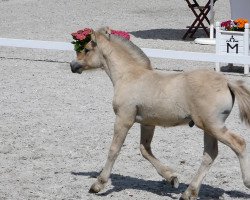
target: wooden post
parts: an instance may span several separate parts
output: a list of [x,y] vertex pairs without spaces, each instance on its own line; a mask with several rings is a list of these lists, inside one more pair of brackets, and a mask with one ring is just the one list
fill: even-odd
[[[249,39],[250,35],[249,37],[249,24],[245,24],[244,37],[244,55],[248,56],[249,54],[249,45],[250,47]],[[249,66],[250,65],[246,64],[244,66],[244,74],[248,74],[249,72]]]
[[[221,36],[220,31],[220,22],[216,22],[216,54],[220,54],[220,40]],[[218,73],[220,70],[220,63],[218,62],[216,62],[216,68],[215,68]]]

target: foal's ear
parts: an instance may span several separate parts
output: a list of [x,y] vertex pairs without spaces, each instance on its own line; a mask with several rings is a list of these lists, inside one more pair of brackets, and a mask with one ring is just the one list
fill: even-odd
[[108,39],[110,40],[111,31],[110,27],[105,27],[104,30],[105,30],[105,34],[106,34]]
[[110,38],[110,36],[112,31],[111,31],[110,27],[106,26],[108,27],[104,27],[100,29],[100,32],[105,35],[109,40]]
[[92,29],[91,38],[91,42],[92,40],[95,44],[97,42],[96,35],[95,31],[93,30]]
[[110,36],[111,32],[111,28],[109,27],[105,27],[106,34],[109,34]]

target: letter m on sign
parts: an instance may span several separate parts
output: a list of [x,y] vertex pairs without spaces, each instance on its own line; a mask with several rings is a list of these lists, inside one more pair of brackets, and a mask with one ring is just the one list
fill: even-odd
[[230,43],[227,43],[227,53],[229,53],[231,48],[232,51],[235,47],[236,49],[236,54],[238,54],[238,44],[236,44],[233,46],[232,44],[232,47]]

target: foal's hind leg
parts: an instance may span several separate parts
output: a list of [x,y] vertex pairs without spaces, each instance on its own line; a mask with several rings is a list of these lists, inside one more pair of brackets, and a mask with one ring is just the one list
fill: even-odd
[[151,147],[151,143],[154,133],[155,126],[149,126],[141,125],[141,134],[140,149],[143,156],[145,158],[155,167],[159,175],[160,175],[166,179],[167,181],[171,183],[173,187],[177,188],[179,184],[177,177],[177,176],[172,169],[164,165],[152,154]]
[[199,196],[198,195],[202,181],[206,175],[216,157],[217,157],[218,153],[218,145],[217,138],[216,140],[213,136],[207,135],[209,134],[204,133],[204,149],[202,162],[200,167],[197,173],[190,184],[187,189],[183,194],[180,199],[185,200],[195,199]]
[[238,135],[235,134],[229,130],[225,127],[224,127],[220,129],[217,129],[213,132],[218,140],[223,143],[230,147],[236,154],[239,160],[242,174],[243,181],[246,187],[250,188],[250,162],[248,158],[246,146],[246,143],[244,139]]

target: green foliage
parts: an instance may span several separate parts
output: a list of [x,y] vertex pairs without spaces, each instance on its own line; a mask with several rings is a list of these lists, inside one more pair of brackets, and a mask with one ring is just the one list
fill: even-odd
[[89,35],[83,40],[76,40],[71,42],[73,45],[74,43],[74,50],[77,52],[81,52],[85,47],[87,43],[91,41],[91,36]]

